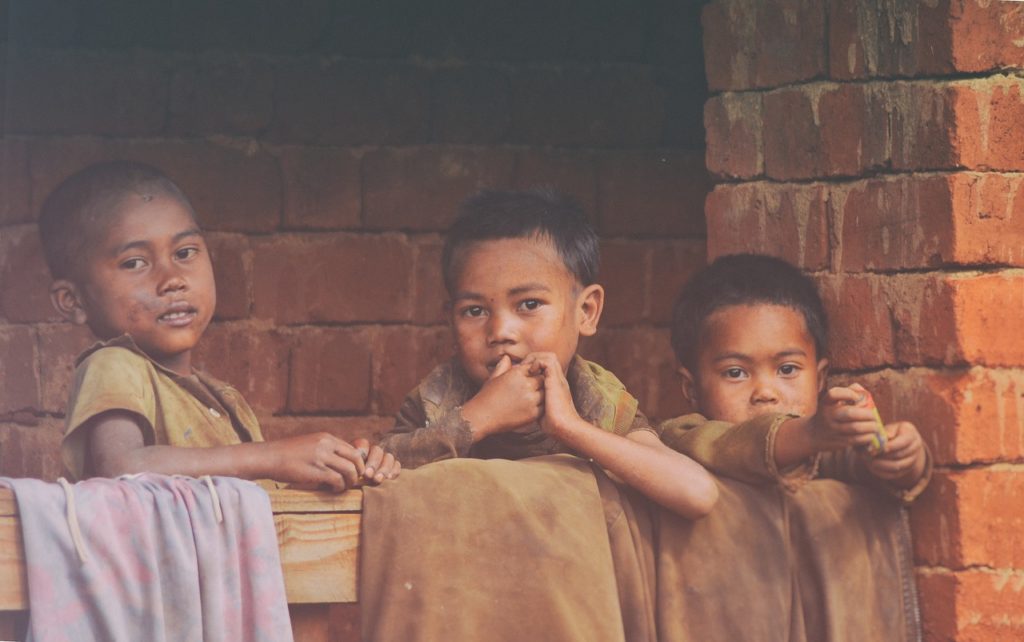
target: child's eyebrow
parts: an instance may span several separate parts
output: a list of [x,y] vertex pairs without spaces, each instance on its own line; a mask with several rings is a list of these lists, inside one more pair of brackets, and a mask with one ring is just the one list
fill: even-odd
[[775,357],[776,359],[781,358],[792,356],[807,356],[807,354],[804,350],[797,348],[790,348],[776,353]]
[[453,297],[452,296],[453,301],[474,300],[480,300],[486,298],[481,294],[469,291],[461,291],[455,293]]
[[716,356],[713,358],[713,362],[717,362],[729,360],[752,361],[750,356],[743,353],[735,352],[727,352]]
[[[114,248],[112,254],[116,256],[126,251],[137,248],[143,248],[151,245],[151,241],[145,240],[137,240],[123,244]],[[201,230],[197,227],[192,227],[176,234],[172,238],[172,244],[177,243],[186,238],[193,236],[201,236]]]
[[528,283],[510,289],[508,294],[513,296],[534,291],[541,291],[548,292],[552,289],[543,283]]

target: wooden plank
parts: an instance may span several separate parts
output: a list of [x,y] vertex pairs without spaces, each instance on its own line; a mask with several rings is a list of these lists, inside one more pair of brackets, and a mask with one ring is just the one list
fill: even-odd
[[[316,491],[278,490],[270,493],[289,604],[355,603],[362,492],[356,489],[340,494]],[[9,489],[0,489],[0,611],[19,611],[27,608],[27,586],[22,539],[16,504]]]

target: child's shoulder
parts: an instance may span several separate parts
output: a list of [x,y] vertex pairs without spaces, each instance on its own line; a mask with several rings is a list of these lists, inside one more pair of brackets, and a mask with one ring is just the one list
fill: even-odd
[[619,433],[624,433],[631,429],[638,414],[639,406],[638,400],[630,394],[623,383],[611,371],[596,363],[576,355],[568,369],[567,375],[574,402],[581,416],[599,427]]
[[129,336],[124,335],[110,340],[97,342],[78,355],[75,361],[76,371],[81,375],[84,371],[108,373],[119,376],[124,376],[151,370],[155,370],[155,365],[135,345]]

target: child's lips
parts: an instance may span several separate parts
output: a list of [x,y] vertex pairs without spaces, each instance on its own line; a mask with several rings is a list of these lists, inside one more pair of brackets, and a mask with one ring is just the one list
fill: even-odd
[[172,305],[171,309],[158,317],[158,322],[174,327],[184,327],[190,325],[195,319],[197,315],[197,311],[194,307],[187,305]]
[[504,354],[497,358],[487,363],[487,367],[488,371],[492,371],[496,368],[498,363],[506,356],[510,357],[511,365],[515,365],[521,362],[522,358],[510,355]]

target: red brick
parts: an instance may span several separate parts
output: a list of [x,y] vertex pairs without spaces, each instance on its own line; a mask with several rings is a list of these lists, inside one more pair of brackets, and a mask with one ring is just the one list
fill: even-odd
[[831,78],[847,80],[860,78],[948,74],[954,72],[949,2],[890,4],[884,10],[871,0],[830,0],[828,4],[829,24],[829,72]]
[[139,52],[126,53],[47,52],[40,50],[23,51],[9,58],[6,73],[6,132],[32,134],[100,134],[118,136],[149,135],[159,133],[163,127],[168,84],[167,71],[157,57]]
[[1024,67],[1024,49],[1019,45],[1024,38],[1024,13],[1012,2],[989,2],[982,0],[972,0],[965,2],[949,2],[949,21],[955,70],[963,72],[975,72]]
[[581,354],[610,370],[623,382],[629,392],[638,399],[640,409],[651,418],[664,419],[682,411],[684,407],[681,399],[675,402],[675,393],[680,390],[677,378],[666,375],[675,370],[676,366],[667,329],[640,328],[606,328],[599,331],[594,340],[588,341]]
[[956,120],[956,142],[960,152],[959,161],[963,166],[983,170],[999,170],[1016,171],[1024,167],[1024,142],[1019,135],[1024,127],[1024,84],[1020,79],[997,76],[990,78],[953,83],[950,91],[953,97]]
[[87,326],[79,326],[66,323],[39,325],[40,374],[42,410],[49,413],[65,414],[74,376],[75,362],[77,356],[97,341]]
[[285,408],[288,391],[289,363],[288,338],[278,330],[260,324],[236,323],[215,323],[208,328],[197,348],[194,357],[194,365],[235,386],[260,416],[281,412]]
[[40,203],[61,180],[90,164],[113,159],[134,160],[155,165],[173,179],[190,199],[204,228],[213,230],[266,232],[275,229],[280,223],[282,204],[280,171],[274,158],[252,145],[221,144],[212,142],[185,142],[133,143],[87,139],[33,142],[30,148],[33,202]]
[[705,63],[709,87],[713,92],[777,86],[822,77],[826,72],[825,22],[825,3],[805,0],[782,0],[771,2],[750,2],[743,0],[721,0],[706,5],[703,15]]
[[963,642],[1002,642],[1024,638],[1024,622],[1019,615],[1024,581],[1019,569],[975,569],[959,571],[937,568],[919,570],[918,577],[923,627],[926,640],[937,642],[948,640]]
[[303,60],[293,64],[281,65],[277,71],[276,115],[271,134],[276,141],[318,144],[360,145],[372,143],[395,144],[422,142],[428,137],[429,83],[427,71],[410,65],[346,61],[330,63]]
[[35,425],[27,426],[10,423],[0,423],[0,475],[17,478],[24,477],[41,479],[52,482],[64,474],[60,454],[60,445],[64,430],[63,420],[46,418]]
[[516,188],[523,189],[543,187],[552,188],[569,195],[577,200],[587,215],[593,220],[597,212],[596,196],[597,188],[597,177],[593,155],[589,152],[558,150],[549,150],[528,149],[519,152],[516,157],[516,166],[514,184]]
[[840,370],[859,370],[887,365],[895,362],[898,348],[894,337],[885,281],[883,277],[861,277],[851,276],[823,276],[818,278],[818,287],[829,319],[830,335],[828,355],[832,368]]
[[1024,409],[1017,403],[1024,393],[1024,371],[1016,369],[990,369],[975,367],[970,369],[942,370],[912,368],[905,370],[884,370],[871,374],[843,377],[848,381],[858,381],[871,390],[885,421],[908,420],[916,425],[938,464],[942,466],[1012,461],[1024,457]]
[[404,397],[417,386],[432,369],[452,356],[454,343],[451,332],[447,327],[421,328],[406,326],[389,326],[380,328],[373,353],[374,389],[377,412],[382,415],[394,415],[398,410]]
[[321,235],[314,236],[283,236],[254,241],[254,316],[271,319],[280,324],[368,321],[407,321],[411,316],[412,295],[413,248],[404,238],[388,235]]
[[211,253],[217,290],[217,303],[215,318],[219,320],[240,319],[245,318],[249,315],[252,297],[250,276],[252,256],[248,237],[236,234],[212,233],[206,235],[206,240]]
[[208,56],[192,62],[177,65],[171,79],[168,113],[168,128],[171,133],[184,135],[223,134],[256,134],[267,128],[273,115],[274,76],[270,68],[263,62],[251,59],[227,59]]
[[0,415],[18,411],[38,409],[40,400],[39,379],[37,368],[37,353],[35,333],[32,328],[24,326],[0,326]]
[[747,179],[764,174],[763,110],[761,93],[728,93],[710,98],[705,105],[703,118],[706,132],[706,165],[712,174],[722,177]]
[[882,308],[889,307],[895,334],[896,362],[902,365],[967,365],[961,344],[956,310],[954,304],[952,288],[947,276],[939,274],[916,274],[890,278],[885,284],[882,298],[872,298],[872,305]]
[[956,569],[975,566],[995,568],[1021,568],[1024,564],[1024,541],[1018,535],[1024,527],[1024,515],[1019,500],[1024,494],[1024,471],[1020,465],[999,464],[990,467],[936,472],[928,489],[920,498],[912,510],[916,557],[927,564]]
[[826,187],[819,184],[781,185],[773,183],[756,182],[718,186],[709,194],[706,204],[708,257],[713,259],[724,255],[740,253],[759,253],[777,256],[807,270],[821,270],[829,266],[829,240],[827,207],[828,195]]
[[323,148],[287,147],[280,152],[280,161],[284,178],[284,222],[287,227],[298,229],[341,229],[359,227],[361,220],[361,183],[360,156],[350,150]]
[[953,175],[951,179],[953,206],[953,245],[952,260],[961,264],[1000,264],[1020,266],[1024,265],[1024,226],[1020,225],[1024,217],[1024,179],[1018,174],[973,173]]
[[24,141],[0,139],[0,225],[33,221],[36,213],[32,210],[29,198],[30,190],[27,148]]
[[957,334],[964,358],[971,364],[994,366],[1016,366],[1024,364],[1024,338],[1018,330],[1020,311],[1024,309],[1024,274],[1017,272],[1002,272],[973,276],[953,276],[949,282],[953,297],[953,306],[957,320]]
[[431,89],[433,140],[440,142],[473,143],[493,143],[501,141],[510,127],[511,115],[509,110],[511,89],[507,75],[498,68],[490,66],[440,69],[432,76]]
[[414,305],[412,320],[418,324],[432,324],[447,323],[448,318],[446,310],[449,297],[444,284],[441,263],[443,241],[433,235],[414,239],[415,253],[415,283],[413,287]]
[[883,160],[890,160],[893,168],[901,170],[920,170],[957,168],[962,165],[957,148],[965,143],[962,139],[966,133],[958,123],[957,96],[949,84],[927,81],[923,82],[897,82],[873,86],[869,92],[871,114],[868,121],[873,134],[885,137],[887,154],[883,154]]
[[512,182],[513,154],[506,150],[444,147],[426,147],[422,148],[388,149],[368,152],[363,160],[365,225],[372,229],[442,230],[454,220],[459,204],[467,197],[484,188],[507,188]]
[[51,279],[43,254],[36,226],[5,227],[0,237],[0,312],[8,320],[14,322],[30,322],[61,319],[59,315],[50,302],[49,294]]
[[344,328],[305,329],[296,337],[291,356],[291,373],[288,396],[288,410],[299,413],[364,412],[369,408],[372,375],[371,340],[368,330],[355,330]]
[[642,241],[604,241],[601,245],[601,270],[599,280],[605,289],[606,298],[601,323],[602,327],[628,325],[640,322],[646,317],[646,304],[649,276],[651,268],[651,243]]
[[707,262],[707,248],[703,241],[685,240],[659,245],[653,248],[651,276],[648,291],[650,318],[651,322],[658,325],[670,325],[675,300],[683,285],[691,279]]
[[710,181],[701,155],[693,152],[610,152],[599,154],[597,162],[600,233],[606,236],[627,236],[652,235],[662,238],[668,236],[682,236],[703,237],[705,232],[703,209],[704,198],[710,189]]
[[350,442],[358,438],[366,438],[372,442],[378,441],[382,435],[392,428],[394,421],[392,417],[365,416],[353,417],[292,416],[277,416],[260,421],[265,440],[271,441],[316,432],[326,432]]
[[666,110],[666,92],[659,84],[652,70],[642,68],[592,67],[566,66],[557,68],[545,67],[521,67],[511,76],[512,98],[512,123],[509,135],[510,142],[562,146],[618,146],[657,145],[663,140],[669,115]]

